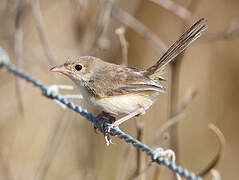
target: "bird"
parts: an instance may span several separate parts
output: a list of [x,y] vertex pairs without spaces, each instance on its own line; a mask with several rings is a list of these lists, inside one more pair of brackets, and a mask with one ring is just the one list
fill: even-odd
[[110,132],[110,128],[117,127],[122,123],[135,116],[144,114],[147,109],[151,107],[158,98],[159,94],[166,92],[165,88],[161,85],[161,81],[165,80],[162,75],[165,67],[169,63],[189,45],[201,36],[202,32],[207,29],[207,21],[203,18],[201,18],[180,36],[178,40],[173,43],[169,49],[165,52],[155,64],[146,69],[142,70],[115,64],[104,61],[99,58],[91,56],[83,56],[68,60],[64,64],[55,66],[50,69],[50,71],[62,73],[71,79],[76,84],[85,100],[97,108],[102,110],[101,116],[106,116],[113,117],[116,115],[123,115],[123,117],[113,121],[109,126],[107,131]]

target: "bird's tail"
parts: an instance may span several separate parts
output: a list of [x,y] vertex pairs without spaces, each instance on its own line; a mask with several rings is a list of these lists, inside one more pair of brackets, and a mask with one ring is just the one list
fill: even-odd
[[202,18],[199,20],[186,31],[181,36],[163,55],[154,65],[143,71],[143,74],[147,76],[151,76],[152,75],[155,73],[157,73],[161,74],[162,69],[169,63],[179,54],[190,44],[198,38],[200,37],[202,32],[207,29],[207,23],[205,19],[203,18]]

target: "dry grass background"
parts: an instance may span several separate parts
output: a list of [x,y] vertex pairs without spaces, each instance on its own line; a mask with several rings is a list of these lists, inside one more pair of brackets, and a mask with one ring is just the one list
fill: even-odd
[[[1,68],[0,75],[0,179],[47,179],[52,180],[59,179],[129,179],[136,170],[136,150],[123,142],[113,138],[117,144],[107,147],[101,134],[95,134],[90,123],[68,109],[64,110],[50,100],[41,96],[40,91],[23,81],[19,80],[23,106],[24,114],[20,112],[17,101],[15,77]],[[197,173],[206,166],[217,153],[220,148],[218,138],[208,127],[208,123],[214,123],[223,133],[226,139],[225,152],[216,167],[219,171],[223,179],[233,180],[238,178],[239,146],[238,140],[239,134],[239,110],[239,88],[238,79],[239,61],[238,40],[237,36],[227,39],[220,35],[213,40],[209,38],[220,32],[226,32],[233,22],[239,18],[239,2],[235,0],[200,0],[196,6],[190,24],[202,17],[207,18],[209,27],[204,36],[186,50],[180,69],[178,104],[182,102],[190,89],[194,89],[199,93],[185,111],[185,117],[178,123],[178,148],[177,155],[179,159],[178,163]],[[122,25],[116,18],[112,18],[100,44],[95,42],[93,48],[89,48],[94,36],[100,9],[102,13],[101,1],[97,0],[41,0],[40,5],[45,35],[49,46],[50,52],[55,58],[57,64],[63,63],[66,59],[83,55],[93,55],[98,56],[108,61],[120,64],[122,58],[118,36],[113,31]],[[15,22],[18,4],[25,1],[19,0],[0,0],[0,46],[7,50],[12,61],[25,71],[46,84],[72,84],[67,78],[48,72],[51,66],[44,52],[34,20],[31,4],[38,1],[26,0],[20,16],[20,38],[22,33],[22,54],[16,56],[14,49],[16,42]],[[117,3],[122,9],[126,10],[155,33],[168,45],[178,38],[184,28],[183,21],[172,13],[148,0],[124,0]],[[144,142],[151,146],[169,148],[168,140],[158,140],[157,145],[153,144],[155,133],[160,126],[166,122],[169,117],[170,87],[171,71],[169,66],[165,75],[168,81],[164,83],[168,90],[167,94],[162,94],[159,99],[145,115],[139,118],[144,122]],[[126,27],[126,38],[129,44],[128,55],[128,62],[130,66],[141,68],[147,67],[156,61],[160,55],[154,48],[133,30]],[[122,125],[122,129],[136,137],[135,121],[133,119]],[[154,179],[155,169],[157,165],[153,165],[145,175],[144,179]],[[160,179],[169,179],[170,172],[163,167]],[[185,7],[190,5],[190,0],[177,0],[176,2]],[[80,102],[84,108],[91,109],[84,102]],[[121,172],[122,162],[127,171]],[[129,154],[125,161],[124,154],[129,150]],[[204,179],[212,179],[210,175]],[[60,135],[55,132],[60,129]],[[146,164],[150,161],[146,157]],[[65,91],[63,93],[74,93]]]

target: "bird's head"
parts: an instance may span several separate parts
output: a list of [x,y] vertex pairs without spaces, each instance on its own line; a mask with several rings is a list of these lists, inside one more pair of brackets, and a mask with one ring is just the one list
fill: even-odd
[[74,81],[82,82],[86,82],[90,80],[93,75],[94,75],[95,69],[98,69],[99,66],[97,66],[103,62],[103,61],[97,58],[90,56],[84,56],[71,60],[70,60],[61,65],[55,66],[50,69],[50,71],[54,72],[58,72],[63,74],[67,76]]

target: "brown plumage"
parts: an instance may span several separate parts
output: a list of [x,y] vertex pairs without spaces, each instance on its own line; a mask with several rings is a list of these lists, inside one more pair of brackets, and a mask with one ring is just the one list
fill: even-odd
[[[160,84],[160,80],[163,80],[162,76],[162,69],[180,53],[191,43],[198,38],[207,27],[205,19],[200,19],[180,37],[154,65],[145,70],[139,70],[135,68],[130,68],[106,62],[98,58],[90,56],[83,56],[69,61],[62,65],[51,68],[51,71],[60,72],[66,75],[76,83],[85,99],[89,102],[98,107],[111,114],[130,114],[126,116],[129,117],[142,113],[150,107],[155,101],[160,93],[165,92],[164,87]],[[124,121],[128,119],[125,117]]]

